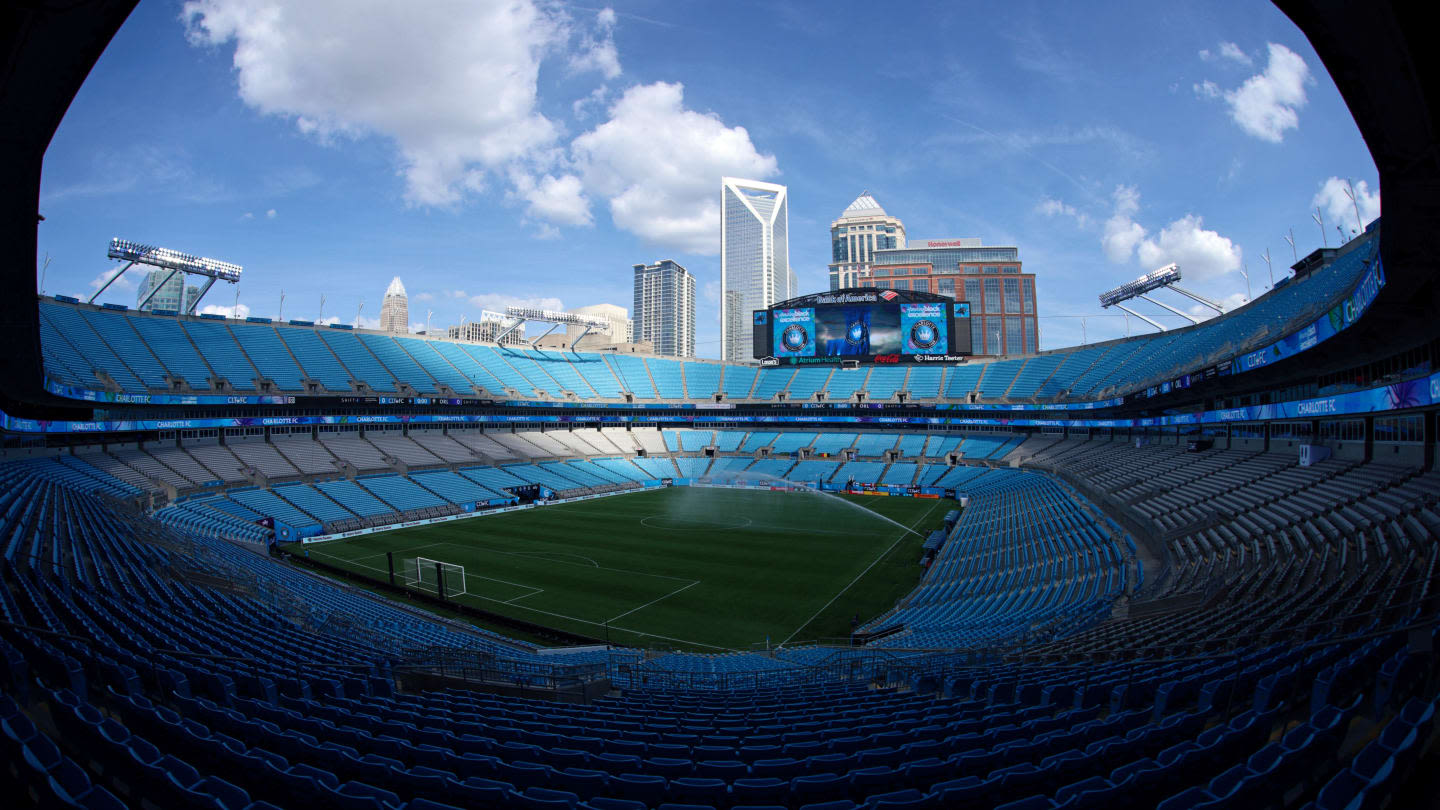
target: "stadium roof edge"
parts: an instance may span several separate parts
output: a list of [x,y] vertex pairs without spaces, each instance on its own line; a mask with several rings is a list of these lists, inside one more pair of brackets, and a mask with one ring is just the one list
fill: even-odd
[[75,412],[73,405],[44,391],[37,308],[31,295],[36,287],[35,261],[38,245],[40,179],[44,156],[57,127],[88,74],[139,0],[41,0],[23,4],[0,4],[0,63],[7,67],[0,81],[0,120],[3,124],[6,158],[0,164],[0,237],[10,248],[7,253],[13,263],[3,272],[8,284],[0,298],[0,338],[9,349],[0,360],[0,393],[7,402],[6,411],[23,412],[38,408]]

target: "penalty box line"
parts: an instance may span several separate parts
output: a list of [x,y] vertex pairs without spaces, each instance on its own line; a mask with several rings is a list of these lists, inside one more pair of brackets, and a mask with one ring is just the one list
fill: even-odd
[[[728,648],[696,641],[661,635],[635,629],[610,625],[609,629],[655,638],[728,652]],[[516,605],[523,610],[576,622],[598,628],[605,628],[609,622],[591,620],[537,608]],[[468,592],[462,596],[508,605],[512,601],[501,600],[475,593]],[[360,567],[383,573],[387,573],[385,569],[363,564],[355,563]],[[514,599],[527,598],[535,594],[526,594]],[[690,584],[698,584],[698,580]],[[529,588],[533,586],[521,586]]]
[[929,517],[942,500],[938,500],[896,538],[894,542],[882,552],[863,570],[843,588],[838,591],[830,600],[782,641],[782,645],[787,643],[818,617],[892,551],[904,539],[906,535],[914,531],[914,527]]
[[585,564],[563,560],[547,560],[555,564],[575,566],[651,578],[667,579],[685,582],[693,582],[687,578],[604,566],[582,555],[565,552],[539,551],[518,551],[497,549],[479,544],[446,542],[435,545],[446,545],[465,550],[477,550],[489,553],[515,557],[534,557],[541,554],[566,555],[587,560]]
[[[527,598],[544,592],[545,589],[522,583],[466,572],[464,576],[467,581],[467,595],[473,595],[481,598],[508,604],[510,600],[499,600],[468,592],[468,581],[472,579],[490,581],[527,589],[531,592],[512,598],[513,599]],[[359,562],[360,560],[386,556],[384,553],[346,559],[312,549],[313,553],[346,563],[389,575],[388,569],[378,567]],[[439,545],[449,545],[445,543],[433,543],[404,550],[399,552],[408,555],[423,549]]]
[[678,594],[702,582],[699,580],[693,580],[688,584],[637,607],[633,608],[607,620],[604,624],[609,624],[619,619],[634,613]]

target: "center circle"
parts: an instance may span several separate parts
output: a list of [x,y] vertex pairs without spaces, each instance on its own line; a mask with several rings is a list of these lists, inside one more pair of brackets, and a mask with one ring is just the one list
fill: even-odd
[[723,530],[743,528],[752,525],[752,520],[747,517],[738,522],[726,524],[720,524],[707,520],[694,519],[665,515],[652,515],[641,519],[640,524],[652,528],[674,530],[705,531]]

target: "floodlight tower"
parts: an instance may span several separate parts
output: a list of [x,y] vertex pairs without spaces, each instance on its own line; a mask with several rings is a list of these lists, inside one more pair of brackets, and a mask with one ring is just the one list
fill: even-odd
[[1177,285],[1182,277],[1178,264],[1172,263],[1102,294],[1098,298],[1103,308],[1113,306],[1150,324],[1160,331],[1166,331],[1161,324],[1123,305],[1124,301],[1140,298],[1187,319],[1197,325],[1201,320],[1151,297],[1148,293],[1161,289],[1170,289],[1222,314],[1225,312],[1220,304]]
[[507,306],[505,312],[506,317],[515,319],[502,333],[495,338],[495,343],[500,343],[503,338],[529,320],[551,323],[551,327],[542,334],[530,341],[532,347],[538,348],[538,341],[547,336],[561,325],[583,326],[584,330],[569,347],[572,352],[577,344],[593,330],[602,330],[610,327],[609,321],[566,313],[527,307]]
[[243,268],[239,265],[114,237],[111,242],[106,257],[128,263],[112,276],[86,302],[92,303],[116,280],[132,267],[139,264],[170,271],[160,283],[153,286],[149,293],[137,303],[137,308],[141,308],[178,273],[203,277],[207,280],[199,293],[186,309],[186,314],[193,314],[200,301],[218,279],[233,284],[238,283]]

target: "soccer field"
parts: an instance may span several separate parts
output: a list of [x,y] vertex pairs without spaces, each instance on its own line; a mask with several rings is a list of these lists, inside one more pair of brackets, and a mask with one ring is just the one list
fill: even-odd
[[[943,515],[957,504],[944,500],[681,487],[646,491],[387,532],[307,546],[310,557],[385,581],[388,552],[394,552],[398,580],[404,559],[422,557],[465,567],[465,593],[455,599],[491,612],[623,644],[711,650],[847,635],[853,614],[865,621],[889,608],[918,584],[922,536],[943,524]],[[914,529],[914,535],[884,518]]]

